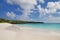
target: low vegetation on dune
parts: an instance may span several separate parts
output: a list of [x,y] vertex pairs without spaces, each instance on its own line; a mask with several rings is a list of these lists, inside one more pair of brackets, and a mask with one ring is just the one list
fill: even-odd
[[42,23],[44,22],[40,22],[30,21],[26,21],[16,20],[12,20],[1,18],[0,19],[0,23],[7,23],[16,24],[20,24],[31,23]]

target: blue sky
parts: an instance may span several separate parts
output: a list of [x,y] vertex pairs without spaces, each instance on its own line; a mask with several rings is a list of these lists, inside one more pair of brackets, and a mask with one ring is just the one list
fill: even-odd
[[40,21],[48,23],[52,22],[50,23],[60,23],[60,1],[58,0],[0,0],[0,18],[3,18],[15,20],[22,20],[35,21]]

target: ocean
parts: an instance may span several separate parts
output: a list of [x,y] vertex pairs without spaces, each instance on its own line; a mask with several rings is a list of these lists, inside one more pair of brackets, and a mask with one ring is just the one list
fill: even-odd
[[43,24],[15,24],[22,27],[26,27],[37,28],[49,30],[56,30],[60,31],[60,23],[47,23]]
[[[23,29],[20,29],[24,31],[24,32],[29,30],[35,33],[37,33],[45,35],[56,35],[60,36],[60,24],[58,23],[59,24],[53,23],[46,23],[44,24],[15,24],[19,27]],[[32,28],[32,29],[31,30],[31,28]]]

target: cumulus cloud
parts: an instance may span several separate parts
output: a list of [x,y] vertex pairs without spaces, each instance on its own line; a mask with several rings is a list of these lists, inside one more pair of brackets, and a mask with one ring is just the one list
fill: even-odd
[[16,16],[17,15],[13,12],[7,12],[6,15],[11,18],[15,18]]
[[[48,2],[46,7],[44,8],[43,9],[41,5],[39,5],[37,6],[40,13],[40,17],[43,17],[41,20],[44,20],[42,21],[47,22],[51,23],[49,22],[54,23],[60,23],[60,17],[54,17],[52,14],[60,14],[60,11],[57,10],[60,10],[60,1],[56,1],[58,2]],[[48,15],[46,14],[50,14],[49,16],[45,17],[42,16]]]
[[[37,0],[22,0],[23,1],[19,0],[7,0],[7,3],[9,3],[13,5],[14,4],[18,4],[16,5],[22,6],[20,7],[24,9],[22,16],[21,14],[21,18],[25,19],[30,18],[27,16],[31,14],[30,13],[31,11],[29,10],[34,9],[34,6],[37,5]],[[44,3],[44,0],[38,0],[40,3]]]
[[58,2],[48,2],[46,8],[42,8],[41,5],[39,5],[37,6],[40,13],[40,16],[43,16],[47,14],[51,14],[60,13],[60,12],[57,12],[57,10],[60,10],[60,1],[56,1]]
[[[60,10],[60,1],[52,2],[48,2],[46,7],[44,9],[41,5],[37,5],[37,4],[37,0],[11,0],[7,0],[7,3],[9,3],[13,5],[14,4],[18,4],[16,5],[22,6],[20,7],[24,9],[24,10],[22,15],[18,17],[21,19],[25,20],[29,20],[29,19],[28,15],[32,14],[30,13],[32,8],[33,10],[34,8],[34,7],[36,4],[38,9],[40,13],[40,15],[39,17],[41,17],[47,14],[51,14],[60,13],[60,12],[57,12],[57,10]],[[60,21],[60,18],[59,20],[60,17],[56,17],[57,18],[54,17],[50,18],[52,17],[48,17],[49,19],[49,21],[53,21],[54,19],[57,23],[57,21]],[[42,3],[46,3],[45,2],[44,0],[38,0],[41,4]],[[8,11],[8,15],[12,15],[10,14],[9,13],[11,12],[9,12]],[[14,14],[13,17],[16,17],[14,15],[16,14]],[[51,20],[51,19],[52,19],[53,20]]]
[[34,5],[36,5],[36,0],[7,0],[7,3],[14,4],[16,4],[20,6],[24,9],[22,16],[23,19],[27,18],[30,13],[30,10],[34,8]]
[[60,10],[60,1],[56,2],[48,2],[47,7],[49,12],[47,13],[56,13],[59,8]]
[[[48,2],[47,5],[46,13],[56,13],[59,8],[60,10],[60,1],[56,2]],[[48,10],[48,11],[47,12],[47,10]]]

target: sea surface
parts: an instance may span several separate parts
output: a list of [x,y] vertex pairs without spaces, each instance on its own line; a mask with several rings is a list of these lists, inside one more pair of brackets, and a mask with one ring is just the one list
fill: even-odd
[[22,27],[26,27],[37,28],[49,30],[56,30],[60,31],[60,23],[47,23],[43,24],[15,24]]
[[[28,29],[35,33],[44,34],[44,35],[57,35],[60,36],[60,23],[57,23],[57,24],[56,23],[44,23],[44,24],[16,24],[18,27],[22,27],[22,28],[28,27]],[[25,31],[27,28],[26,29],[21,29]],[[29,28],[32,28],[32,29],[29,29]],[[35,30],[34,29],[35,29]],[[34,31],[33,30],[34,30]]]

